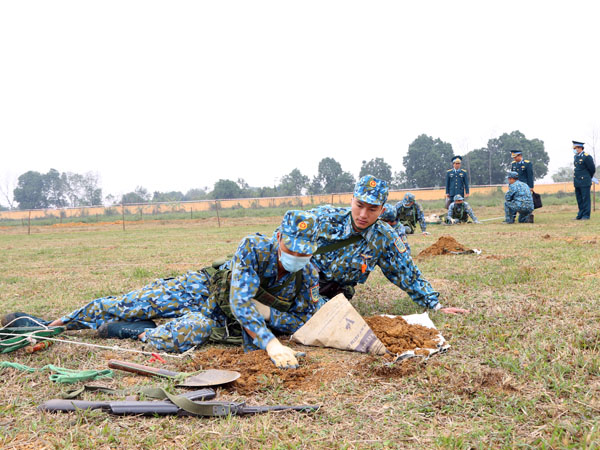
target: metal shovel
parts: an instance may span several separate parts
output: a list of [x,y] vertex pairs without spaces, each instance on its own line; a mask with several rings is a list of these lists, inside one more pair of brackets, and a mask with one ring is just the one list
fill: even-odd
[[[239,372],[226,370],[210,369],[186,378],[176,385],[179,387],[203,387],[216,386],[232,382],[238,379],[241,375]],[[116,360],[110,360],[108,364],[109,368],[121,370],[147,376],[156,376],[168,378],[174,378],[185,374],[180,373],[158,368],[127,362]]]

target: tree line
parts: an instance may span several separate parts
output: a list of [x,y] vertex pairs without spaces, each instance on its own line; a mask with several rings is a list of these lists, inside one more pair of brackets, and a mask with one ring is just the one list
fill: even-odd
[[[151,193],[141,186],[119,198],[109,195],[103,198],[97,175],[89,174],[61,173],[54,169],[45,174],[29,171],[19,176],[13,195],[19,209],[33,209],[90,206],[105,204],[165,202],[216,199],[249,198],[351,192],[357,179],[350,172],[344,171],[340,163],[331,157],[325,157],[318,164],[317,173],[312,179],[296,168],[283,176],[273,186],[252,187],[243,179],[219,179],[210,190],[208,187],[192,189],[185,193],[177,191]],[[377,157],[370,160],[363,160],[358,178],[370,174],[387,181],[392,189],[406,189],[444,186],[446,172],[451,166],[451,159],[456,153],[450,143],[422,134],[409,145],[407,154],[403,158],[404,169],[395,172],[383,158]],[[538,139],[528,139],[519,131],[514,131],[489,140],[486,147],[475,149],[463,155],[463,168],[469,172],[471,185],[503,184],[511,161],[510,150],[517,149],[523,151],[524,158],[532,161],[536,180],[543,177],[548,173],[549,156],[545,150],[543,141]]]

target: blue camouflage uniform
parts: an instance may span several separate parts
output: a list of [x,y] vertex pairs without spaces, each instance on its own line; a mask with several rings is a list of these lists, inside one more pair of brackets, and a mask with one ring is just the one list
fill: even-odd
[[505,223],[514,223],[516,214],[519,213],[518,223],[525,223],[529,222],[529,218],[534,209],[532,194],[528,185],[523,182],[517,180],[518,176],[518,173],[511,171],[508,176],[516,180],[510,185],[505,195],[505,202],[504,206],[505,212]]
[[[448,197],[446,208],[455,195],[460,195],[464,197],[469,193],[469,183],[467,171],[461,168],[457,170],[454,168],[447,170],[445,183],[445,192]],[[456,160],[462,161],[462,157],[458,156],[453,157],[452,162]]]
[[[351,208],[325,205],[310,211],[319,217],[318,251],[312,258],[320,273],[321,283],[333,282],[343,288],[352,287],[359,283],[365,283],[370,273],[378,266],[390,281],[405,291],[414,302],[424,307],[436,309],[440,307],[438,298],[439,294],[423,276],[412,260],[405,245],[400,237],[389,224],[379,220],[365,230],[359,232],[354,229]],[[372,176],[366,175],[358,181],[354,194],[355,198],[371,205],[383,205],[387,197],[387,183]],[[325,247],[345,240],[356,235],[358,240],[335,250],[324,253],[318,253]]]
[[[310,318],[320,304],[318,271],[311,261],[301,270],[301,288],[296,288],[297,275],[286,272],[278,280],[278,260],[279,244],[275,234],[271,238],[255,233],[243,239],[232,259],[220,266],[220,270],[231,270],[231,287],[229,295],[229,305],[232,313],[242,327],[245,350],[263,349],[274,336],[271,330],[284,334],[292,334]],[[132,321],[161,318],[174,319],[156,328],[146,329],[144,340],[158,349],[171,352],[182,352],[208,341],[214,327],[226,327],[230,319],[219,306],[217,299],[210,293],[211,277],[206,270],[191,271],[178,277],[158,280],[143,288],[117,297],[102,297],[60,319],[65,323],[74,322],[89,328],[96,329],[104,323],[117,320]],[[276,297],[292,303],[286,313],[271,307],[271,316],[267,324],[251,301],[257,292],[259,284],[268,290],[280,288]],[[316,219],[313,215],[312,229],[316,229]],[[257,337],[251,338],[245,330],[252,332]],[[310,217],[304,211],[300,218]]]
[[445,223],[452,223],[452,219],[457,220],[460,222],[464,223],[468,222],[469,216],[474,222],[478,223],[479,222],[468,202],[464,201],[461,203],[457,203],[454,200],[450,205],[448,212],[444,220]]
[[407,234],[413,234],[416,228],[417,222],[418,222],[422,232],[426,232],[426,224],[423,211],[420,205],[415,200],[413,193],[406,193],[404,199],[395,205],[396,215],[397,220],[405,226]]
[[[576,219],[580,220],[582,219],[586,220],[590,218],[591,210],[591,198],[590,193],[592,181],[596,170],[592,156],[582,150],[580,153],[574,155],[574,183],[576,198],[578,206],[578,212]],[[584,143],[573,141],[573,145],[583,147]]]
[[411,254],[411,250],[406,233],[406,228],[401,222],[397,220],[396,213],[396,208],[389,203],[385,203],[383,210],[380,216],[380,219],[389,224],[398,234],[402,240],[406,247],[409,255]]
[[[510,171],[516,172],[518,175],[518,180],[528,185],[532,190],[534,186],[534,182],[533,167],[532,163],[528,160],[520,159],[522,160],[518,162],[516,161],[512,161]],[[523,153],[520,151],[512,150],[510,155],[514,157],[518,155]]]

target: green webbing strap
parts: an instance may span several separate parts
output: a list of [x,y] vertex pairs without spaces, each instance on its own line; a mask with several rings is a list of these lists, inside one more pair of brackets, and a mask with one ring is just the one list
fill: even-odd
[[320,247],[315,251],[313,255],[316,255],[331,252],[347,246],[358,241],[364,237],[360,234],[356,234],[346,239],[339,241]]
[[86,370],[80,371],[63,368],[49,364],[39,369],[33,368],[17,363],[4,361],[0,361],[0,367],[10,368],[30,372],[48,370],[57,373],[49,375],[50,380],[56,382],[69,384],[84,381],[94,380],[102,378],[109,378],[113,376],[113,371],[109,369],[101,370]]
[[100,392],[109,395],[115,395],[124,396],[134,394],[141,394],[149,398],[161,400],[167,398],[168,398],[165,389],[161,387],[148,387],[142,388],[138,387],[126,389],[114,389],[101,386],[85,385],[75,389],[67,391],[62,395],[62,399],[75,399],[85,392]]

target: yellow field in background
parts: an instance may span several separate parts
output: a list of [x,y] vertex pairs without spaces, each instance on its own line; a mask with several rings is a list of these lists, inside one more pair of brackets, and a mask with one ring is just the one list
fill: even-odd
[[[351,193],[335,194],[279,197],[218,200],[219,209],[240,208],[263,208],[283,206],[298,207],[321,204],[349,204],[352,197]],[[208,211],[216,208],[217,200],[205,200],[204,201],[125,205],[125,214],[156,214],[172,212],[183,212]],[[0,219],[17,220],[30,218],[69,217],[77,217],[106,214],[107,207],[85,207],[81,208],[46,209],[42,210],[6,211],[0,212]],[[417,200],[439,200],[445,197],[445,189],[415,189],[411,190],[390,191],[389,201],[394,202],[400,201],[406,192],[413,192]],[[560,192],[574,192],[573,184],[569,182],[563,183],[541,184],[535,186],[535,191],[540,194],[552,194]],[[471,195],[487,195],[493,193],[499,186],[505,192],[508,185],[494,185],[492,186],[480,186],[471,188]],[[122,213],[121,205],[110,207],[118,213]]]

